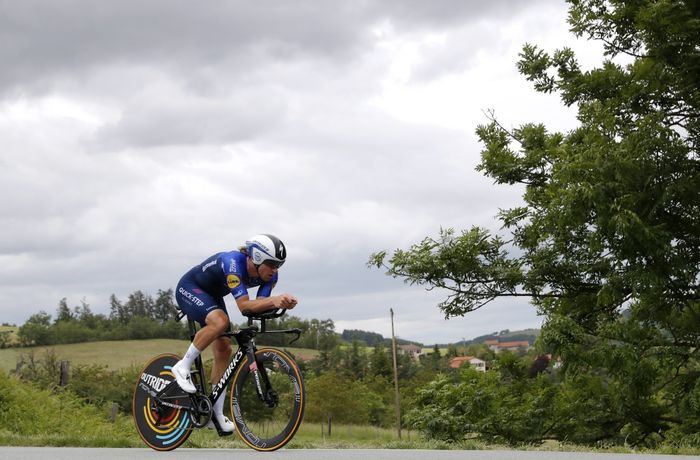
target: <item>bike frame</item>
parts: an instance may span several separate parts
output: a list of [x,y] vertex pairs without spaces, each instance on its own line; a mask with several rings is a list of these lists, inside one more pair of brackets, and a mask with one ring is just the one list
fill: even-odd
[[[222,376],[211,392],[206,391],[206,382],[201,355],[196,358],[194,362],[196,370],[193,374],[197,376],[196,382],[193,382],[198,391],[189,395],[192,406],[186,406],[166,401],[177,399],[177,396],[169,396],[165,394],[174,386],[179,387],[175,379],[156,395],[156,399],[162,404],[173,408],[190,410],[195,409],[194,397],[202,395],[207,397],[212,405],[223,395],[228,384],[235,374],[235,371],[247,355],[250,369],[253,374],[259,399],[270,407],[274,407],[277,401],[270,395],[271,386],[266,372],[260,372],[256,356],[257,349],[253,338],[259,333],[276,333],[293,334],[297,337],[289,343],[292,343],[300,338],[301,329],[271,330],[266,330],[265,320],[281,317],[285,314],[285,310],[274,309],[257,315],[247,311],[242,312],[248,318],[248,327],[235,332],[228,331],[220,337],[232,337],[236,339],[238,346]],[[197,331],[194,321],[188,319],[190,338],[192,342]],[[186,316],[184,312],[180,311],[177,317],[177,322]],[[254,324],[254,320],[260,322],[260,327]]]

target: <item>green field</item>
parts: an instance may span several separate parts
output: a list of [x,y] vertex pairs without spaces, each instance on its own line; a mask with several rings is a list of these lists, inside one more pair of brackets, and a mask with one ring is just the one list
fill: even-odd
[[[142,366],[148,358],[161,353],[171,353],[182,355],[189,345],[189,341],[185,340],[163,339],[153,339],[151,340],[137,340],[92,342],[41,347],[14,348],[0,349],[0,369],[7,371],[15,369],[17,362],[21,355],[27,356],[32,353],[39,357],[43,356],[48,348],[53,350],[60,360],[69,360],[72,365],[87,364],[105,364],[111,369],[118,369],[135,365]],[[285,348],[301,360],[308,360],[319,354],[317,350],[293,348]],[[205,361],[212,358],[211,349],[206,349],[202,356]]]

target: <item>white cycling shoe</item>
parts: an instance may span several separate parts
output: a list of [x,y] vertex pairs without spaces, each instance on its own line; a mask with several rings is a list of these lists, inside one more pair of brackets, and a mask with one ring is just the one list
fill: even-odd
[[196,393],[196,388],[192,382],[190,376],[190,369],[184,369],[180,364],[180,360],[171,369],[180,388],[187,393]]
[[229,433],[233,433],[235,430],[235,424],[231,421],[223,414],[217,414],[212,414],[212,419],[207,423],[206,427],[210,429],[217,429],[215,424],[213,418],[216,417],[216,421],[219,425],[218,429],[222,432]]

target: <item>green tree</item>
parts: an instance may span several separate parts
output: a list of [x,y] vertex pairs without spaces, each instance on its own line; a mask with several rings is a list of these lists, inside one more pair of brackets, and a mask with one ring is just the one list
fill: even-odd
[[449,343],[448,346],[446,354],[447,357],[450,358],[459,356],[459,351],[456,345]]
[[57,309],[55,323],[63,321],[71,321],[75,319],[75,318],[70,308],[67,303],[67,298],[63,297],[59,302],[59,305]]
[[110,313],[109,318],[110,320],[125,324],[129,321],[129,316],[127,312],[123,303],[117,298],[115,294],[111,294],[110,299]]
[[361,381],[332,372],[327,372],[317,377],[308,379],[306,383],[307,399],[305,418],[307,422],[315,422],[326,421],[330,416],[334,422],[342,423],[363,424],[369,423],[371,419],[377,417],[376,411],[384,407],[381,397],[373,392]]
[[345,365],[345,372],[352,377],[356,379],[361,379],[366,375],[367,359],[367,354],[364,349],[364,345],[358,341],[354,341],[346,352]]
[[[620,405],[598,407],[607,414],[597,419],[614,419],[617,433],[624,432],[630,443],[652,444],[677,431],[694,432],[700,425],[700,413],[683,409],[694,405],[700,372],[700,292],[700,165],[697,158],[700,139],[700,3],[680,0],[570,0],[569,22],[575,35],[602,41],[607,57],[600,67],[585,72],[579,65],[572,50],[564,48],[551,54],[526,44],[517,67],[539,92],[559,92],[565,105],[577,106],[580,125],[568,133],[549,132],[543,124],[526,124],[509,131],[494,118],[476,130],[484,148],[479,169],[497,183],[524,187],[524,205],[498,213],[505,232],[499,236],[479,227],[464,231],[442,230],[438,238],[427,238],[407,250],[373,253],[369,264],[387,267],[388,274],[416,284],[446,289],[447,297],[439,306],[447,316],[458,316],[477,309],[500,297],[528,297],[544,317],[543,342],[563,358],[568,376],[601,375],[606,385],[620,391]],[[610,430],[600,430],[603,436],[612,436]]]
[[43,311],[31,316],[18,330],[18,337],[21,344],[26,346],[35,345],[45,345],[53,343],[53,334],[51,328],[51,316],[47,313]]
[[154,310],[155,312],[155,303],[152,297],[140,290],[138,290],[130,294],[124,307],[129,316],[139,316],[151,318],[155,317]]
[[156,297],[153,307],[153,313],[154,319],[158,320],[162,324],[166,323],[169,320],[174,320],[177,314],[177,307],[175,300],[173,289],[164,290],[158,289]]
[[371,375],[383,377],[388,380],[393,379],[393,367],[392,360],[389,349],[381,344],[374,345],[374,347],[369,357],[369,366]]
[[315,345],[309,348],[314,348],[327,351],[332,349],[338,345],[339,341],[337,334],[335,332],[335,327],[334,323],[331,319],[321,320],[312,319],[311,322],[311,326],[308,333],[310,338],[314,338],[315,342]]

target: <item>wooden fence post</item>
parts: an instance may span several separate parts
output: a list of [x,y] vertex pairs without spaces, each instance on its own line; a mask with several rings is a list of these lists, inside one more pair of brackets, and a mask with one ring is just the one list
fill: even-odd
[[111,410],[111,419],[110,417],[111,423],[115,423],[116,421],[117,416],[119,407],[119,404],[114,402],[113,402]]
[[69,378],[70,362],[68,361],[61,361],[60,366],[60,379],[59,386],[64,387],[62,386],[67,386],[69,382]]

